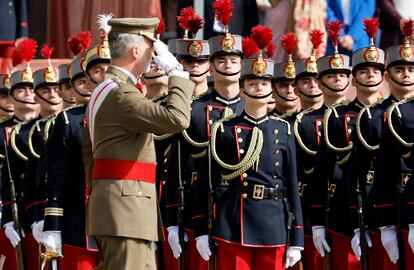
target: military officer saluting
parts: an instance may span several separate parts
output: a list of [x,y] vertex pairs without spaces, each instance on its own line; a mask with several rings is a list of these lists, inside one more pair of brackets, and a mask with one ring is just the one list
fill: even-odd
[[[143,19],[139,18],[118,18],[109,20],[108,24],[112,26],[108,38],[111,55],[111,64],[107,70],[106,79],[96,87],[91,97],[91,105],[86,112],[87,125],[84,130],[83,149],[83,156],[87,178],[89,182],[89,196],[86,211],[86,233],[95,236],[99,247],[101,262],[99,267],[103,269],[155,269],[155,261],[154,242],[161,238],[159,218],[157,212],[157,200],[155,184],[155,150],[151,133],[162,134],[179,132],[189,126],[190,105],[194,84],[188,80],[188,74],[168,50],[166,45],[154,38],[154,30],[160,21],[156,18]],[[157,54],[154,59],[169,75],[169,94],[165,106],[158,105],[147,99],[135,87],[138,77],[149,69],[153,51]],[[89,167],[93,162],[93,170]]]
[[[30,66],[30,62],[36,52],[37,43],[33,39],[25,40],[20,43],[19,52],[24,55],[23,60],[28,63],[24,70],[19,71],[15,71],[11,74],[10,81],[11,88],[10,93],[14,101],[16,124],[11,127],[5,127],[5,135],[7,142],[7,148],[9,160],[4,161],[10,163],[10,173],[13,179],[15,186],[19,222],[26,236],[22,238],[23,234],[19,235],[14,228],[12,205],[12,198],[9,184],[10,180],[8,166],[2,166],[1,181],[2,215],[2,222],[6,236],[14,248],[22,242],[23,257],[25,266],[31,269],[37,269],[38,253],[38,245],[31,234],[30,225],[27,221],[23,204],[23,176],[29,151],[28,146],[28,135],[31,127],[34,123],[34,119],[37,117],[38,105],[35,101],[35,95],[33,89],[33,71]],[[9,256],[10,261],[8,261],[10,268],[17,269],[15,258],[17,256]]]
[[394,97],[401,100],[393,103],[386,111],[386,125],[381,137],[378,153],[376,157],[374,180],[369,199],[373,207],[376,226],[380,228],[382,243],[391,261],[402,269],[412,269],[414,265],[413,247],[414,229],[414,219],[412,206],[413,202],[412,159],[412,139],[414,135],[414,122],[413,115],[414,103],[412,97],[414,93],[414,65],[413,50],[409,40],[413,30],[413,20],[404,20],[401,22],[404,39],[404,44],[389,48],[387,52],[387,66],[389,86]]
[[323,33],[316,29],[309,33],[313,48],[311,56],[307,58],[295,61],[295,67],[296,75],[294,81],[295,94],[299,97],[302,110],[294,117],[293,130],[296,140],[297,156],[298,184],[303,216],[305,233],[305,246],[303,260],[305,269],[316,269],[320,266],[315,264],[316,249],[313,244],[312,237],[309,213],[310,203],[311,205],[309,188],[315,169],[315,158],[318,152],[320,145],[324,141],[321,140],[322,132],[322,122],[324,113],[327,107],[323,103],[323,95],[322,91],[319,87],[317,75],[317,68],[315,52],[323,40]]
[[274,87],[274,93],[275,107],[273,112],[274,116],[287,117],[290,122],[295,118],[290,116],[298,111],[299,105],[299,98],[294,90],[295,69],[295,65],[292,55],[296,47],[296,37],[293,33],[289,33],[282,36],[280,40],[281,44],[283,48],[288,54],[288,62],[276,63],[274,71],[274,76],[275,80]]
[[[85,234],[85,216],[86,188],[85,173],[82,158],[82,141],[85,122],[85,112],[94,84],[93,82],[80,85],[74,82],[76,89],[75,100],[78,105],[65,110],[56,117],[54,128],[46,144],[46,159],[48,179],[46,185],[47,202],[44,214],[44,232],[42,241],[47,250],[54,250],[63,255],[62,264],[63,269],[75,269],[84,270],[91,269],[97,265],[99,260],[96,245],[93,239]],[[72,77],[84,78],[87,74],[89,80],[98,82],[104,80],[105,68],[109,65],[110,56],[108,44],[103,43],[107,33],[104,29],[102,42],[92,46],[85,51],[85,59],[80,58],[73,61],[71,67]],[[104,14],[97,17],[101,27],[112,17]],[[79,63],[83,63],[84,71]]]
[[[263,26],[257,26],[252,29],[251,38],[244,47],[245,56],[250,58],[242,60],[241,89],[247,105],[242,115],[220,120],[212,125],[210,146],[213,159],[211,175],[206,171],[200,175],[196,185],[199,191],[197,202],[204,204],[204,220],[207,213],[206,205],[210,184],[213,188],[215,207],[215,218],[211,236],[218,242],[217,269],[283,269],[294,265],[300,258],[300,252],[303,248],[303,231],[300,201],[297,186],[295,139],[289,122],[267,114],[267,106],[272,94],[272,82],[274,62],[263,57],[263,51],[269,44],[272,38],[272,30]],[[201,255],[212,261],[206,226],[200,230],[195,232],[197,237],[197,247]],[[219,191],[219,181],[228,181],[227,189]]]

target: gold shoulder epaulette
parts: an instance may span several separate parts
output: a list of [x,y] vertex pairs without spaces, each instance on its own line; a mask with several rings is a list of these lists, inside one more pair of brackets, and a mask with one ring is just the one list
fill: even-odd
[[279,121],[287,125],[287,134],[289,134],[290,136],[291,132],[291,124],[287,121],[283,119],[280,117],[278,117],[274,115],[270,115],[269,118],[274,120]]
[[304,110],[297,115],[293,126],[294,130],[294,134],[298,143],[303,150],[308,154],[313,156],[317,154],[317,152],[312,150],[305,145],[300,135],[299,130],[299,125],[301,122],[304,115],[314,110],[312,107],[311,109],[305,110]]
[[387,123],[390,130],[392,134],[397,140],[399,142],[405,147],[411,148],[413,145],[413,143],[406,142],[396,131],[393,125],[392,120],[392,115],[395,109],[397,112],[397,116],[398,118],[402,118],[402,116],[401,111],[400,111],[398,106],[403,103],[407,102],[407,99],[399,102],[393,103],[387,110],[387,114],[386,112],[387,118]]
[[[323,126],[324,138],[327,145],[332,151],[339,152],[345,152],[351,150],[353,147],[353,142],[351,141],[349,141],[348,146],[344,147],[337,147],[331,144],[329,137],[328,125],[330,116],[331,116],[332,112],[334,112],[336,113],[336,110],[331,106],[329,106],[327,110],[325,112],[323,122]],[[338,118],[337,114],[334,116]]]

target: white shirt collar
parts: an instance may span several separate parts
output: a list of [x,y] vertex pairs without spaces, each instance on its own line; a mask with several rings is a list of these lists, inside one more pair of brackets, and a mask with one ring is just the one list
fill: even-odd
[[127,74],[127,76],[131,79],[134,84],[134,85],[138,83],[138,81],[136,77],[129,71],[123,68],[117,66],[111,65],[111,67],[115,68],[121,71],[126,74]]

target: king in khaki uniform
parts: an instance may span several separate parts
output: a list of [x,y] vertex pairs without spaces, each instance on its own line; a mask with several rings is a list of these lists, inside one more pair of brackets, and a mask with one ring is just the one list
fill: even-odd
[[[139,18],[120,18],[111,20],[107,23],[112,26],[108,39],[111,52],[111,64],[107,71],[106,79],[97,86],[92,95],[90,105],[86,112],[87,125],[84,130],[83,153],[86,175],[89,182],[88,199],[86,210],[86,230],[89,235],[94,235],[99,247],[101,262],[97,269],[155,269],[155,259],[154,242],[163,237],[159,218],[155,182],[155,152],[152,133],[162,134],[179,132],[188,127],[190,115],[190,106],[194,85],[188,78],[188,74],[168,50],[166,45],[154,38],[154,31],[160,20],[156,18],[143,19]],[[158,105],[147,99],[135,87],[138,77],[148,70],[154,50],[156,54],[153,60],[169,74],[169,94],[165,106]]]
[[[267,49],[272,39],[272,33],[269,27],[257,26],[252,29],[252,36],[244,42],[243,51],[247,58],[242,60],[241,81],[241,89],[246,101],[246,107],[241,115],[219,120],[212,125],[210,145],[212,157],[211,172],[201,170],[197,183],[198,209],[204,209],[204,220],[211,207],[206,207],[211,188],[213,190],[212,199],[215,204],[215,217],[211,231],[211,236],[217,243],[217,269],[284,269],[295,264],[301,257],[300,252],[303,248],[303,232],[301,208],[297,184],[295,139],[289,123],[285,120],[267,114],[267,104],[271,97],[274,62],[263,57],[264,49],[269,57],[271,54]],[[214,261],[214,254],[210,257],[211,252],[208,240],[208,225],[196,231],[198,251],[204,257]],[[219,186],[221,181],[227,181],[228,187],[222,191]]]
[[[387,50],[387,66],[389,85],[395,98],[401,100],[393,103],[386,111],[386,125],[381,137],[375,167],[375,179],[370,193],[369,200],[373,207],[375,222],[381,233],[381,241],[391,261],[401,269],[412,269],[414,265],[414,239],[413,190],[414,184],[412,180],[413,157],[412,152],[414,129],[413,111],[414,107],[413,97],[414,91],[414,54],[409,39],[413,32],[413,20],[403,20],[401,24],[405,42],[401,45],[393,46]],[[387,264],[389,268],[394,267]]]
[[[12,73],[10,79],[11,88],[10,93],[14,100],[15,114],[14,125],[5,127],[4,131],[7,144],[7,152],[9,159],[4,162],[10,164],[10,174],[14,182],[17,207],[18,221],[21,224],[15,224],[13,217],[13,205],[12,196],[10,188],[10,179],[8,166],[3,166],[1,176],[2,219],[2,223],[5,230],[5,234],[9,241],[8,245],[1,248],[7,249],[10,244],[14,247],[21,247],[24,266],[28,269],[37,269],[38,253],[38,245],[33,236],[30,229],[30,224],[28,224],[23,202],[24,198],[24,187],[23,180],[27,157],[29,152],[28,145],[28,136],[31,126],[35,123],[35,119],[37,115],[38,105],[35,101],[35,95],[33,89],[33,71],[30,66],[30,62],[36,53],[37,43],[33,39],[23,40],[20,44],[17,52],[27,64],[24,70],[17,70]],[[7,259],[7,268],[16,269],[20,263],[16,257],[16,252],[12,252]]]
[[[63,255],[62,264],[62,269],[89,270],[96,266],[99,260],[96,243],[92,237],[88,237],[85,233],[85,208],[87,184],[82,158],[82,141],[85,122],[85,111],[92,91],[95,85],[93,82],[103,81],[106,68],[109,64],[110,56],[107,40],[108,29],[106,25],[111,16],[104,14],[98,16],[98,23],[103,30],[101,42],[86,49],[84,59],[75,59],[71,64],[72,77],[76,88],[75,97],[77,105],[66,109],[56,117],[53,131],[50,135],[46,145],[46,159],[48,179],[46,185],[46,207],[44,213],[44,231],[42,241],[50,255],[55,250],[55,255]],[[79,84],[75,81],[87,77],[91,83]],[[82,68],[77,64],[82,63]]]
[[[172,139],[172,150],[167,161],[167,176],[164,195],[166,208],[165,209],[165,218],[163,225],[167,228],[168,234],[168,247],[174,256],[180,260],[179,266],[176,261],[171,264],[172,269],[178,269],[207,269],[207,264],[201,257],[197,251],[195,241],[193,230],[191,224],[191,207],[194,194],[192,189],[192,185],[196,179],[197,164],[201,159],[193,158],[191,154],[194,146],[187,140],[183,133],[178,133]],[[209,45],[207,40],[200,40],[196,38],[197,31],[201,29],[204,23],[203,19],[195,13],[193,7],[189,7],[181,10],[180,15],[177,19],[184,31],[184,37],[176,41],[177,58],[189,74],[191,79],[195,84],[192,108],[196,105],[198,100],[208,93],[207,78],[210,74],[210,65],[209,61],[210,53]],[[191,125],[194,125],[193,120],[206,115],[204,110],[203,115],[195,116],[196,111],[192,110],[190,127],[184,132],[188,135],[187,131],[191,129]],[[187,12],[190,13],[185,16],[182,14]],[[205,129],[196,132],[205,132]],[[190,31],[192,38],[188,37]],[[187,25],[193,26],[187,29]]]
[[321,140],[322,132],[322,123],[323,117],[326,107],[323,103],[323,95],[322,91],[319,87],[317,75],[317,66],[315,52],[319,46],[323,41],[323,33],[316,28],[308,34],[313,47],[312,53],[310,57],[295,61],[295,67],[296,75],[294,81],[294,91],[300,100],[301,106],[301,111],[294,117],[293,130],[296,140],[296,145],[298,177],[298,185],[301,202],[304,223],[305,239],[305,247],[302,260],[305,269],[320,269],[323,265],[313,244],[309,212],[311,202],[310,199],[309,185],[312,180],[315,169],[315,158],[323,141]]

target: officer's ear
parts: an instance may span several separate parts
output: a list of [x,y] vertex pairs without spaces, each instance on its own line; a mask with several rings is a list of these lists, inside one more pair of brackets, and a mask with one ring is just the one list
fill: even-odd
[[356,81],[355,76],[352,76],[351,83],[351,85],[355,87],[356,85]]
[[389,73],[388,75],[388,70],[386,70],[384,74],[384,77],[387,82],[389,82],[390,78]]
[[296,96],[299,96],[299,90],[297,86],[297,84],[295,84],[293,85],[294,93]]

